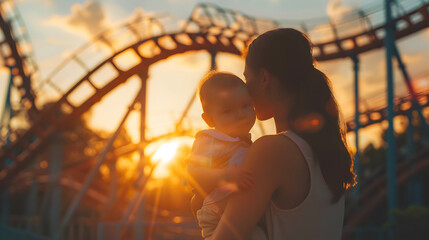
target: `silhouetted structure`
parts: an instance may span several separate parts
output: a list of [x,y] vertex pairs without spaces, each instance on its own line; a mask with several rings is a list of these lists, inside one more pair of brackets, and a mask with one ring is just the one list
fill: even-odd
[[[393,2],[387,0],[385,5],[375,5],[352,13],[339,23],[328,21],[327,27],[322,28],[319,20],[304,22],[285,22],[255,18],[233,10],[226,9],[210,4],[199,4],[184,25],[171,30],[167,28],[173,19],[169,17],[152,17],[142,18],[103,33],[79,49],[61,64],[36,88],[32,84],[38,76],[38,69],[29,52],[20,47],[29,42],[13,1],[1,1],[0,6],[0,25],[4,38],[0,43],[0,52],[5,64],[10,70],[10,86],[19,89],[21,111],[28,114],[29,128],[22,132],[9,128],[10,119],[21,117],[14,114],[8,94],[2,122],[3,144],[0,154],[0,186],[2,191],[1,232],[27,239],[45,239],[30,232],[41,233],[55,239],[95,239],[111,239],[129,234],[138,238],[144,235],[145,226],[160,226],[176,234],[181,234],[188,239],[199,237],[194,224],[167,222],[160,223],[142,222],[142,196],[148,180],[156,166],[144,160],[144,149],[148,143],[164,138],[187,134],[182,122],[194,100],[194,95],[177,123],[175,132],[148,140],[145,135],[146,101],[148,71],[152,64],[177,54],[198,50],[208,51],[212,55],[211,68],[216,68],[216,53],[223,52],[240,55],[254,36],[270,29],[283,26],[299,28],[311,36],[319,35],[314,44],[314,56],[319,62],[348,57],[354,62],[355,84],[355,119],[347,122],[347,131],[355,131],[357,137],[360,128],[388,120],[390,128],[388,136],[388,171],[377,174],[372,183],[361,189],[356,190],[355,198],[348,208],[346,218],[347,234],[366,230],[362,228],[352,228],[366,224],[375,209],[386,206],[385,199],[389,200],[388,209],[396,208],[396,189],[412,182],[419,186],[415,177],[429,170],[429,159],[427,149],[419,153],[410,155],[409,159],[396,164],[392,120],[395,115],[408,115],[412,124],[412,112],[417,112],[425,135],[429,140],[429,130],[421,109],[428,107],[428,92],[415,92],[394,40],[399,39],[429,27],[429,1],[410,1],[406,7],[395,1],[399,15],[393,16],[390,9]],[[92,160],[77,162],[77,166],[91,161],[89,175],[79,177],[61,176],[67,168],[63,160],[63,133],[76,124],[83,114],[110,92],[134,76],[141,79],[140,90],[112,136],[106,141],[104,146]],[[100,190],[102,183],[94,180],[102,164],[133,152],[140,153],[140,164],[149,166],[150,171],[146,173],[142,171],[130,189],[122,189],[126,193],[133,195],[126,208],[114,210],[120,218],[95,216],[86,228],[72,221],[80,207],[93,201],[107,207],[102,210],[108,212],[119,199],[111,199],[118,190],[113,180],[110,190]],[[388,102],[370,108],[363,112],[359,112],[359,55],[385,46],[387,50],[389,84]],[[113,144],[130,112],[136,110],[141,112],[140,143],[117,147]],[[25,212],[9,212],[10,188],[17,188],[25,182],[16,181],[30,173],[34,180],[26,193],[30,203]],[[393,98],[391,57],[396,57],[407,85],[409,95]],[[45,198],[50,198],[49,218],[39,218],[35,213],[41,176],[49,183]],[[50,148],[49,173],[37,170],[32,164],[38,164],[38,155]],[[43,109],[38,108],[38,92],[49,92],[58,97],[54,103]],[[66,201],[61,198],[63,191],[67,191],[73,201]],[[357,156],[356,168],[359,173],[359,146],[356,140]],[[15,215],[28,216],[21,221],[12,222]],[[46,231],[34,229],[35,225],[48,226]],[[115,172],[115,164],[111,164],[110,172]],[[116,40],[120,38],[129,40],[125,43]],[[135,216],[135,222],[130,222],[130,216]],[[410,148],[414,145],[411,139]]]

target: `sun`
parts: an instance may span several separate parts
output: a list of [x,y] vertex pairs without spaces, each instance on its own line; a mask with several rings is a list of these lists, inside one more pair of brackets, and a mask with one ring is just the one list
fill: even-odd
[[177,152],[179,145],[179,141],[171,141],[161,145],[155,152],[153,156],[151,158],[151,162],[155,164],[156,162],[156,168],[153,173],[153,177],[156,178],[165,178],[169,176],[170,172],[169,167]]

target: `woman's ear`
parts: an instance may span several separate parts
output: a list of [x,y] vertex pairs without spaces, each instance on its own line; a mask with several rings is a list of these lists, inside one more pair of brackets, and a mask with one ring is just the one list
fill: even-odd
[[265,69],[262,69],[261,71],[262,83],[264,88],[267,88],[271,80],[271,76],[269,72]]
[[214,127],[214,123],[212,118],[211,117],[211,116],[204,112],[201,115],[201,116],[208,126],[213,127]]

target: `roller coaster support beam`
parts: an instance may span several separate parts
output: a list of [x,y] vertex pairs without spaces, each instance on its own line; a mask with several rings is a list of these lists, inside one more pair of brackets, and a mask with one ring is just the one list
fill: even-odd
[[[27,218],[30,219],[34,219],[37,213],[36,212],[38,200],[38,185],[39,187],[38,180],[34,179],[31,185],[30,190],[28,194],[26,206],[26,210]],[[33,229],[34,223],[33,221],[28,221],[26,228],[27,231],[35,231],[35,229]],[[36,169],[40,163],[40,156],[38,156],[34,162],[33,168]]]
[[[356,172],[357,179],[356,179],[358,183],[361,178],[360,177],[360,157],[359,136],[360,120],[359,99],[359,59],[357,55],[352,55],[351,58],[353,61],[354,79],[355,87],[354,85],[355,91],[355,126],[354,130],[355,134],[355,142],[356,152],[354,158],[354,165],[353,163],[355,174]],[[359,194],[359,184],[356,184],[353,194],[355,198],[357,198]]]
[[[4,121],[7,114],[7,118],[8,117],[6,138],[5,145],[7,145],[10,143],[9,130],[10,122],[9,122],[12,115],[12,109],[10,100],[11,98],[11,90],[13,82],[13,75],[12,71],[13,67],[9,67],[10,73],[10,77],[6,96],[4,108],[1,120],[1,124],[0,127],[3,127]],[[1,205],[0,225],[6,226],[8,225],[9,205],[9,187],[5,186],[5,187],[1,193],[1,201],[2,207]],[[11,164],[11,160],[10,159],[6,159],[5,163],[5,167],[9,166]]]
[[425,142],[429,142],[429,127],[424,116],[423,117],[422,108],[418,100],[417,95],[414,89],[410,78],[405,65],[402,60],[400,53],[395,43],[393,45],[394,54],[397,60],[399,67],[400,68],[406,83],[409,92],[412,98],[412,100],[413,108],[417,110],[421,124],[422,124],[423,132],[424,132]]
[[[128,206],[127,210],[125,212],[124,216],[119,224],[119,226],[123,226],[122,227],[126,226],[129,222],[130,216],[135,212],[136,208],[136,206],[139,206],[139,203],[143,200],[145,192],[145,187],[148,181],[151,177],[157,166],[159,162],[158,162],[154,164],[153,164],[148,174],[140,179],[139,178],[138,186],[140,189],[133,198]],[[124,236],[126,231],[122,228],[120,232],[114,239],[118,240],[123,239]],[[102,225],[98,227],[100,228],[98,229],[102,229]]]
[[212,50],[211,52],[210,50],[211,58],[211,68],[209,69],[213,70],[217,70],[217,66],[216,61],[217,52],[216,50]]
[[9,67],[10,77],[6,95],[4,108],[3,111],[1,118],[0,124],[0,128],[3,127],[6,116],[7,116],[7,127],[6,140],[5,145],[8,145],[10,142],[10,120],[13,114],[13,110],[11,104],[11,90],[12,88],[14,75],[13,75],[12,71],[14,67]]
[[[146,129],[146,96],[147,90],[148,70],[140,72],[139,77],[141,81],[141,98],[139,99],[140,107],[140,143],[146,142],[145,127]],[[145,209],[145,199],[143,198],[139,204],[137,211],[136,221],[140,224],[137,226],[143,226]],[[146,164],[145,159],[145,154],[144,149],[142,146],[139,150],[140,156],[140,166],[139,171],[140,169],[141,176],[144,176],[144,168]],[[144,233],[144,227],[137,227],[135,236],[136,240],[143,239]]]
[[50,236],[55,236],[55,234],[58,229],[61,219],[60,220],[61,204],[61,183],[60,185],[62,166],[63,154],[62,137],[61,133],[55,133],[53,137],[50,161],[49,166],[49,186],[51,190],[47,192],[51,192],[51,204],[49,208],[49,228]]
[[[139,77],[141,80],[141,88],[140,93],[141,91],[141,96],[138,100],[140,105],[140,143],[142,143],[146,142],[146,137],[145,133],[146,125],[146,111],[147,83],[148,78],[147,71],[143,72],[140,72]],[[141,153],[145,153],[142,150]]]
[[117,159],[114,159],[114,160],[108,163],[109,170],[110,174],[110,189],[109,196],[108,200],[104,209],[106,211],[112,207],[115,202],[117,198],[116,198],[118,186],[117,171],[116,165],[117,161]]
[[[421,179],[418,175],[412,179],[408,185],[408,192],[410,203],[414,205],[421,205],[422,203],[422,192]],[[408,124],[406,132],[407,136],[406,138],[407,142],[407,154],[406,152],[407,159],[412,159],[415,155],[416,153],[414,137],[413,113],[414,112],[410,111],[407,114],[408,120]],[[416,163],[414,162],[413,162],[410,167],[411,168],[415,167]]]
[[0,225],[5,226],[9,225],[8,224],[9,206],[9,187],[4,187],[1,193],[1,204],[2,204],[1,208]]
[[397,207],[397,187],[396,164],[396,156],[395,137],[393,121],[395,115],[394,106],[394,98],[393,63],[392,59],[394,52],[394,23],[392,17],[392,10],[391,5],[394,0],[385,0],[385,20],[386,24],[385,31],[386,66],[387,84],[387,118],[388,122],[387,137],[387,179],[388,201],[388,217],[389,221],[394,221],[392,210]]
[[8,85],[7,90],[4,107],[1,117],[0,124],[0,129],[4,126],[6,117],[7,115],[7,128],[6,143],[5,145],[9,144],[10,140],[9,135],[10,131],[9,130],[10,123],[9,121],[13,114],[12,111],[13,111],[11,105],[11,91],[13,83],[13,79],[14,77],[12,71],[12,69],[15,67],[9,67],[10,77]]
[[130,113],[133,110],[136,103],[141,97],[142,92],[140,91],[128,109],[116,130],[114,134],[111,136],[103,150],[100,154],[97,160],[95,165],[92,169],[85,181],[84,184],[78,194],[75,198],[70,207],[69,207],[61,224],[53,238],[54,240],[58,240],[60,239],[64,229],[67,225],[79,204],[88,190],[90,185],[92,181],[95,177],[98,172],[101,165],[104,161],[113,144],[114,140],[116,139],[119,134],[121,129]]

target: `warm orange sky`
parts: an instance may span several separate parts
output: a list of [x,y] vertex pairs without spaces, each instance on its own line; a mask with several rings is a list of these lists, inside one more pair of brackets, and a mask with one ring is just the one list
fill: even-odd
[[[44,79],[59,63],[94,36],[95,32],[117,26],[122,22],[144,15],[153,14],[169,13],[175,16],[174,21],[187,18],[198,1],[171,0],[155,1],[129,1],[119,4],[114,1],[90,1],[60,2],[44,0],[19,1],[18,5],[31,37],[36,60],[40,67],[40,79]],[[157,63],[150,68],[148,85],[147,128],[147,136],[151,137],[175,130],[174,126],[195,90],[199,80],[208,70],[210,65],[209,55],[204,51],[200,51],[178,55]],[[243,1],[215,1],[218,5],[236,9],[261,17],[308,20],[302,16],[342,18],[352,9],[369,3],[371,1],[349,1],[333,0],[288,2],[277,0]],[[138,79],[130,79],[108,95],[87,114],[91,127],[110,131],[114,130],[134,97],[140,84]],[[429,60],[429,30],[427,29],[400,40],[397,43],[416,88],[427,89],[429,81],[427,67]],[[374,95],[383,102],[385,87],[385,71],[384,50],[382,49],[360,55],[360,88],[363,106],[375,102],[367,97]],[[335,95],[346,118],[351,117],[354,111],[353,102],[353,79],[352,62],[348,59],[337,60],[321,63],[317,66],[331,78]],[[219,54],[217,60],[219,70],[231,72],[241,77],[244,64],[241,58],[226,54]],[[200,117],[201,109],[197,100],[189,113],[187,122],[195,128],[206,128]],[[377,142],[382,126],[378,125],[362,131],[362,145],[372,141]],[[138,139],[138,127],[139,115],[132,113],[127,123],[127,127],[134,139]],[[401,95],[406,93],[400,73],[396,68],[395,72],[396,94]],[[1,71],[0,111],[3,107],[4,91],[8,77],[7,71]],[[109,55],[108,50],[98,46],[89,56],[102,60]],[[73,78],[78,72],[70,68],[61,78],[64,87],[69,84],[68,78]],[[59,98],[49,91],[38,92],[38,99]],[[275,133],[272,121],[264,123],[267,133]],[[129,39],[117,39],[117,44],[124,44]],[[260,130],[255,126],[254,137],[260,136]],[[322,36],[309,36],[314,40]],[[71,83],[78,79],[70,79]]]

